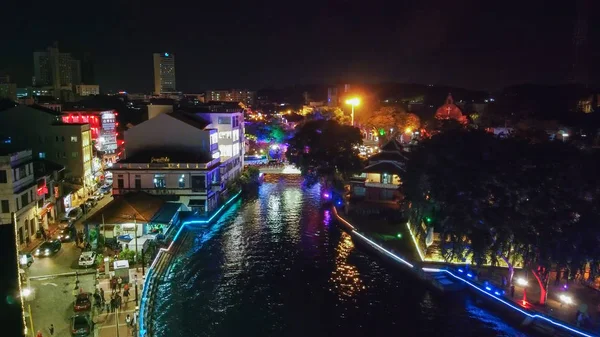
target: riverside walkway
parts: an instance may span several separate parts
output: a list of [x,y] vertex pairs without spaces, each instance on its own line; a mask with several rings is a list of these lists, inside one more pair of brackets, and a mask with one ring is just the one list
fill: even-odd
[[[581,336],[585,337],[600,336],[599,329],[597,322],[600,293],[579,284],[570,284],[567,290],[575,302],[568,306],[560,301],[560,295],[564,295],[565,291],[561,285],[549,287],[548,303],[544,306],[536,304],[539,297],[539,289],[535,280],[529,280],[527,287],[516,286],[514,298],[508,288],[503,288],[501,283],[502,273],[499,268],[479,268],[475,270],[459,265],[425,261],[424,256],[408,226],[392,226],[380,220],[369,219],[366,221],[357,216],[351,217],[338,214],[337,208],[333,207],[332,211],[341,225],[349,230],[359,239],[374,247],[384,255],[388,255],[418,275],[423,273],[433,275],[425,279],[435,283],[444,277],[453,281],[462,283],[467,289],[505,313],[509,313],[511,317],[517,316],[522,325],[528,325],[545,334],[556,336]],[[584,309],[591,318],[587,323],[578,325],[576,319],[576,311]],[[515,277],[522,277],[521,272],[517,271]],[[412,244],[412,254],[406,250]],[[408,236],[412,237],[408,241],[404,240]],[[403,252],[402,257],[396,252]],[[526,299],[523,303],[524,293]]]

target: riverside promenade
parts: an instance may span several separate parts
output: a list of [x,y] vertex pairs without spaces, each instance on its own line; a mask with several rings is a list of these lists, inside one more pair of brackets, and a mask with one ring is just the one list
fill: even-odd
[[197,225],[202,225],[211,224],[218,219],[225,209],[229,207],[233,201],[237,200],[240,196],[240,191],[228,200],[211,215],[207,218],[201,219],[194,218],[185,220],[180,223],[178,227],[174,228],[172,232],[167,233],[167,237],[170,242],[167,248],[161,248],[146,273],[139,309],[139,337],[149,337],[153,336],[152,329],[152,319],[154,311],[154,305],[156,289],[164,278],[166,273],[181,247],[181,243],[189,233],[188,228]]
[[[587,337],[600,336],[600,332],[594,322],[578,326],[575,317],[578,308],[586,308],[596,313],[599,296],[594,290],[586,289],[580,285],[573,285],[569,291],[576,302],[568,306],[556,300],[560,286],[550,286],[547,306],[538,306],[535,299],[539,297],[539,286],[530,279],[526,287],[516,285],[514,298],[509,289],[502,287],[500,272],[494,268],[469,269],[465,266],[425,261],[423,253],[408,226],[398,225],[394,226],[369,219],[363,219],[339,214],[336,208],[332,206],[332,211],[342,228],[348,231],[356,239],[373,248],[381,255],[409,270],[418,276],[427,275],[421,279],[431,282],[435,286],[437,280],[444,276],[463,285],[465,289],[473,293],[482,304],[492,307],[500,316],[544,335],[561,336],[582,336]],[[407,253],[407,247],[412,244],[413,254]],[[440,289],[447,290],[442,281]],[[527,299],[523,302],[524,289]],[[520,272],[516,271],[516,277],[520,277]],[[397,252],[406,253],[401,256]]]

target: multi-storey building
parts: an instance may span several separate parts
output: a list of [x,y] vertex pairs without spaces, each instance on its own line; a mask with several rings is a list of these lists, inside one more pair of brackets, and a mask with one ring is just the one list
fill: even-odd
[[256,92],[245,89],[232,89],[230,90],[211,90],[206,92],[205,97],[205,102],[215,101],[218,102],[240,102],[247,106],[254,106],[255,100]]
[[162,94],[176,92],[175,68],[175,64],[174,55],[169,53],[153,53],[154,73],[154,80],[155,94],[159,95]]
[[47,160],[39,159],[34,161],[34,177],[36,180],[37,207],[36,208],[38,224],[46,229],[51,218],[57,219],[59,215],[63,213],[65,208],[62,182],[64,178],[64,167]]
[[101,159],[106,164],[115,162],[118,158],[119,148],[118,150],[117,129],[118,123],[115,117],[119,114],[114,110],[107,110],[88,109],[84,110],[63,110],[62,122],[68,124],[86,123],[90,125],[91,138],[95,145],[96,150],[101,152]]
[[61,87],[69,87],[77,83],[73,80],[81,80],[79,61],[72,58],[71,53],[61,53],[56,45],[48,47],[46,51],[40,52],[34,52],[34,75],[35,81],[34,86],[50,86],[59,91]]
[[80,96],[100,95],[99,86],[100,85],[82,84],[77,84],[79,85],[75,85],[75,93]]
[[79,185],[91,187],[94,183],[94,177],[92,169],[92,138],[89,123],[66,124],[61,121],[62,113],[39,106],[28,106],[20,105],[0,112],[0,136],[4,137],[7,142],[15,146],[32,149],[34,157],[49,160],[65,167],[65,177]]
[[27,244],[35,235],[39,228],[36,215],[36,208],[37,196],[36,192],[37,186],[34,176],[33,159],[31,150],[16,150],[16,148],[4,148],[0,150],[0,224],[5,225],[16,224],[17,230],[17,240],[20,245]]
[[242,171],[244,164],[243,160],[245,149],[244,145],[245,141],[244,118],[244,109],[240,107],[238,103],[217,102],[214,102],[196,106],[183,108],[180,111],[191,114],[205,121],[208,128],[212,128],[218,130],[218,141],[219,155],[221,159],[221,177],[224,184],[229,179],[237,177]]
[[208,124],[190,115],[176,112],[161,114],[130,129],[125,132],[125,158],[115,163],[111,169],[113,176],[113,196],[121,196],[131,192],[141,191],[160,196],[170,201],[177,201],[202,214],[213,211],[218,205],[218,198],[220,190],[219,154],[218,134],[216,129],[207,128]]
[[12,83],[0,83],[0,98],[4,98],[9,99],[13,101],[17,101],[17,88],[16,84]]

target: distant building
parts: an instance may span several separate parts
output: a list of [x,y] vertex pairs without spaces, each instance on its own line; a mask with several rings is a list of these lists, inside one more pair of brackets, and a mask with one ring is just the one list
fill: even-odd
[[438,120],[446,120],[453,119],[457,121],[462,124],[466,124],[468,122],[467,118],[463,114],[461,110],[454,102],[452,95],[448,94],[445,104],[438,108],[435,114],[435,118]]
[[126,158],[119,161],[111,169],[113,176],[113,195],[118,197],[133,192],[144,192],[161,197],[169,201],[177,201],[203,215],[215,210],[218,205],[221,188],[219,148],[217,129],[209,128],[206,122],[184,113],[175,112],[161,114],[130,129],[125,132],[125,148]]
[[329,89],[328,87],[327,105],[330,106],[338,106],[339,102],[338,89],[337,87],[330,87]]
[[155,94],[160,95],[160,94],[176,92],[175,62],[175,58],[173,54],[167,53],[153,53],[154,73],[154,90]]
[[12,83],[0,83],[0,98],[4,98],[9,99],[13,101],[17,101],[17,88],[16,84]]
[[82,84],[77,84],[79,85],[75,85],[75,93],[80,96],[100,95],[99,86],[100,85]]
[[223,102],[241,102],[248,106],[254,106],[255,100],[256,92],[245,89],[231,89],[229,90],[211,90],[206,92],[205,99],[206,102],[214,101]]
[[79,61],[73,58],[70,53],[61,53],[56,45],[48,47],[46,51],[33,52],[34,64],[34,81],[33,86],[38,87],[48,86],[53,88],[55,97],[59,95],[61,90],[72,90],[72,85],[81,83],[81,71]]
[[32,149],[34,158],[46,159],[65,167],[65,176],[81,187],[91,186],[95,183],[92,168],[92,138],[89,124],[64,124],[61,120],[61,113],[41,106],[28,106],[20,105],[0,112],[0,135],[9,143],[17,147]]

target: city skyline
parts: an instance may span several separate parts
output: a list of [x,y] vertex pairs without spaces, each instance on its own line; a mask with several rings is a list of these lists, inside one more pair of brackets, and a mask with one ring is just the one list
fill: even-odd
[[[85,53],[93,54],[97,84],[105,91],[153,92],[153,53],[167,51],[177,55],[177,89],[184,92],[235,87],[255,89],[299,83],[366,82],[390,81],[441,84],[490,90],[513,84],[526,83],[559,84],[571,80],[575,58],[580,59],[582,51],[589,55],[583,60],[593,60],[599,47],[590,43],[598,33],[596,25],[583,25],[587,31],[581,32],[582,13],[574,3],[549,8],[540,1],[524,3],[510,2],[499,6],[469,1],[457,7],[437,1],[427,1],[417,4],[372,5],[366,9],[357,3],[305,6],[293,11],[278,3],[266,4],[262,8],[243,3],[233,9],[210,4],[203,13],[202,20],[196,20],[197,13],[180,11],[173,18],[165,17],[151,5],[139,10],[125,4],[116,12],[108,5],[81,19],[74,19],[77,7],[59,11],[40,4],[35,11],[25,11],[25,7],[16,7],[10,12],[27,13],[29,20],[40,21],[39,25],[22,27],[18,36],[8,38],[9,52],[0,56],[0,72],[10,74],[20,87],[30,85],[33,72],[32,54],[58,41],[61,50],[79,57]],[[588,71],[591,84],[597,83],[598,67],[593,64],[578,65],[578,71]],[[24,14],[17,14],[0,23],[6,29],[19,26]],[[52,24],[56,29],[42,29],[49,17],[53,18]],[[574,48],[574,39],[588,43],[587,47]],[[154,21],[161,22],[160,28],[141,24]]]

